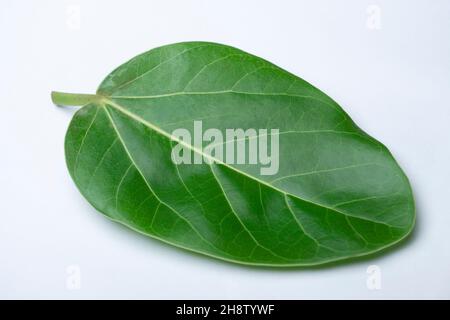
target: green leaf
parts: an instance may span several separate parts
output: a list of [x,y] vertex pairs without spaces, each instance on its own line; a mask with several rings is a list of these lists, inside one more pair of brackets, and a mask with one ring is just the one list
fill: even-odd
[[[66,135],[65,150],[68,169],[80,192],[99,211],[108,217],[144,234],[179,247],[224,260],[245,264],[279,266],[308,266],[369,254],[391,246],[407,236],[413,228],[415,217],[413,197],[408,180],[386,147],[358,128],[340,106],[325,94],[302,79],[260,58],[225,45],[201,42],[188,42],[163,46],[144,53],[123,64],[106,77],[95,95],[53,93],[53,101],[59,105],[84,105],[74,115]],[[220,161],[210,164],[173,164],[171,150],[181,140],[171,134],[174,129],[185,128],[192,132],[194,120],[202,120],[203,129],[216,128],[223,132],[230,128],[279,128],[279,171],[274,175],[260,174],[261,165],[224,163]],[[195,155],[205,151],[185,143]]]

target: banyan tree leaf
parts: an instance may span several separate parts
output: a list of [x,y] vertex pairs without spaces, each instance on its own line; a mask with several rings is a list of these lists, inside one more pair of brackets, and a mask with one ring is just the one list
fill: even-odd
[[[82,105],[71,121],[65,140],[66,161],[70,174],[81,193],[96,209],[108,217],[146,235],[182,248],[220,259],[244,264],[278,266],[300,266],[315,265],[377,252],[405,238],[413,228],[415,217],[413,197],[408,180],[386,147],[360,129],[335,101],[304,80],[260,58],[226,45],[201,42],[185,42],[160,47],[137,56],[116,69],[102,82],[95,95],[51,93],[56,105]],[[171,133],[178,128],[193,129],[194,121],[202,121],[203,129],[214,128],[223,131],[229,128],[276,128],[279,141],[279,169],[275,175],[261,175],[261,164],[231,164],[218,158],[199,164],[175,164],[170,157],[174,145],[183,141]],[[188,143],[183,144],[200,157],[204,151]]]

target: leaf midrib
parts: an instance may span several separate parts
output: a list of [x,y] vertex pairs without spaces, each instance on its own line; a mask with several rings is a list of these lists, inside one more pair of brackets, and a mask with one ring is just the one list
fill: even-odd
[[307,203],[327,209],[344,216],[363,220],[371,223],[384,225],[390,228],[399,228],[381,221],[377,221],[349,214],[328,206],[314,202],[310,200],[304,199],[298,196],[283,190],[247,173],[222,161],[202,152],[195,147],[173,136],[157,126],[129,111],[124,107],[107,97],[102,96],[101,102],[105,105],[108,105],[114,108],[118,111],[127,116],[151,129],[157,133],[164,136],[169,140],[174,141],[195,152],[209,159],[212,163],[216,162],[236,172],[262,184],[272,189],[281,193],[285,196],[291,197]]

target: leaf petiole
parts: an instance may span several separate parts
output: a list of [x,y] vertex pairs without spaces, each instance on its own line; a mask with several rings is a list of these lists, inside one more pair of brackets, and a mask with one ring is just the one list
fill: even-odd
[[98,95],[92,94],[76,94],[53,91],[51,93],[51,97],[54,104],[60,106],[83,106],[90,103],[97,102],[102,98]]

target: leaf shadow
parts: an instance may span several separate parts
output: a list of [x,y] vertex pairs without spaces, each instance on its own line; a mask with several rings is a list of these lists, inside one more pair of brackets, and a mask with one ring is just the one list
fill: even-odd
[[66,106],[60,107],[62,106],[56,106],[55,104],[54,108],[59,112],[63,114],[71,120],[76,111],[77,111],[81,108],[78,106]]

